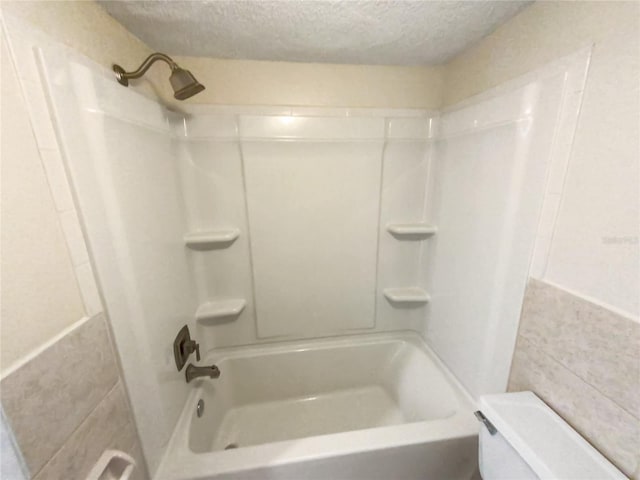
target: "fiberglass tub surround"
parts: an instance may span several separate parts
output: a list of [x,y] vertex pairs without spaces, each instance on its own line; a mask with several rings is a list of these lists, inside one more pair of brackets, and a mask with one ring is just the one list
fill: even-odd
[[[109,72],[62,48],[50,48],[37,54],[113,330],[147,461],[158,478],[264,478],[268,471],[271,478],[326,478],[342,470],[362,478],[468,478],[475,467],[478,429],[466,391],[476,395],[504,391],[529,263],[546,239],[537,229],[541,210],[545,216],[551,158],[557,158],[556,147],[572,137],[572,111],[580,107],[575,95],[588,55],[576,55],[443,113],[419,110],[188,106],[174,113],[133,89],[120,86]],[[170,342],[185,323],[204,354],[200,365],[218,364],[222,373],[218,380],[199,379],[187,385],[175,366]],[[195,414],[199,399],[204,401],[203,416]]]

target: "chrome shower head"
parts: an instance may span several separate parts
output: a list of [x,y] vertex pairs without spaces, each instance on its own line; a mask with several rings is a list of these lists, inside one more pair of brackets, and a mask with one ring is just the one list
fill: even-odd
[[114,64],[112,68],[116,75],[117,82],[127,87],[130,79],[136,79],[142,77],[154,62],[158,60],[166,61],[171,68],[171,75],[169,79],[174,92],[174,98],[181,100],[188,98],[200,92],[206,88],[199,83],[190,71],[181,68],[167,55],[160,53],[153,53],[146,59],[138,69],[132,72],[126,72],[121,66]]

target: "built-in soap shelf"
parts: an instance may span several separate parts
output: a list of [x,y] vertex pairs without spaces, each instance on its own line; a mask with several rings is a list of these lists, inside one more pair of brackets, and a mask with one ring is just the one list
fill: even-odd
[[411,304],[416,305],[425,304],[430,301],[430,296],[426,291],[418,287],[407,287],[403,288],[388,288],[383,291],[384,295],[390,303],[394,304],[403,305]]
[[127,480],[131,477],[136,466],[135,460],[129,455],[123,452],[116,450],[105,450],[101,456],[89,473],[85,480]]
[[210,323],[218,321],[227,320],[239,316],[246,306],[246,299],[227,299],[225,300],[211,301],[202,304],[197,310],[195,315],[197,321],[204,323]]
[[188,233],[184,236],[184,241],[187,247],[196,250],[209,250],[229,247],[239,237],[240,231],[234,228],[227,229],[213,230],[203,231],[199,231]]
[[398,239],[412,240],[413,239],[422,239],[430,237],[436,234],[437,230],[436,226],[424,223],[404,223],[402,224],[388,224],[386,228],[389,233]]

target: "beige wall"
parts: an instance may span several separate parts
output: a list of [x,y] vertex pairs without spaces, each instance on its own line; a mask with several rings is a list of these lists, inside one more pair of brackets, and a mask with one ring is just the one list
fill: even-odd
[[81,53],[91,58],[97,62],[108,66],[116,59],[124,63],[135,63],[150,52],[149,48],[106,13],[99,5],[91,1],[2,1],[2,11],[20,18],[59,41],[76,49]]
[[4,40],[2,47],[1,134],[1,207],[0,212],[2,253],[0,261],[0,276],[2,285],[0,314],[2,334],[0,364],[3,372],[26,354],[38,347],[84,315],[84,309],[61,228],[42,164],[16,74],[11,64]]
[[[24,1],[1,1],[0,6],[3,12],[21,19],[62,43],[69,46],[98,63],[108,68],[114,63],[122,64],[126,68],[135,68],[152,50],[105,12],[102,7],[90,0],[74,1]],[[162,85],[166,80],[160,71],[153,69],[147,77],[137,82],[150,91],[155,91],[156,85]],[[158,96],[166,95],[166,91],[160,90],[156,92]]]
[[99,5],[91,1],[3,1],[1,4],[3,12],[13,15],[36,27],[62,43],[70,46],[97,62],[108,66],[116,59],[124,63],[135,63],[150,52],[149,48],[106,13]]
[[445,74],[446,88],[443,94],[443,105],[451,105],[463,99],[486,90],[591,44],[606,41],[619,32],[638,32],[638,9],[640,5],[636,2],[543,1],[537,2],[524,10],[484,39],[455,58],[447,64]]
[[285,105],[308,106],[425,108],[436,109],[440,107],[443,82],[443,67],[413,67],[319,64],[213,59],[194,57],[176,57],[177,61],[192,72],[208,88],[187,102],[196,103],[247,105]]
[[638,241],[640,218],[639,206],[640,146],[639,84],[640,72],[640,2],[538,2],[522,12],[472,48],[460,55],[447,66],[445,78],[444,104],[451,104],[539,67],[555,59],[592,44],[593,48],[578,125],[573,143],[562,197],[545,272],[541,278],[637,320],[639,312],[640,275],[638,271],[640,256]]
[[[443,67],[408,67],[316,64],[215,59],[196,57],[176,57],[177,61],[192,72],[208,88],[187,102],[232,105],[354,106],[360,107],[440,108],[443,81]],[[98,5],[90,1],[61,2],[57,1],[9,1],[2,4],[4,10],[23,19],[86,56],[107,67],[116,61],[126,69],[136,68],[151,50],[111,17]],[[150,71],[150,75],[135,82],[146,84],[168,103],[180,105],[174,100],[168,82],[168,71],[164,65],[155,65]]]
[[[2,254],[0,262],[0,272],[2,284],[0,318],[1,337],[0,372],[2,376],[57,337],[67,328],[82,318],[87,312],[62,227],[61,219],[65,212],[54,200],[45,171],[46,154],[56,155],[37,143],[31,118],[3,34],[2,37],[2,79],[0,128],[1,142],[1,228]],[[101,8],[92,2],[1,2],[2,12],[22,19],[49,33],[54,38],[77,49],[98,62],[108,66],[116,53],[123,62],[134,63],[149,52],[148,48],[105,13]],[[21,65],[34,60],[24,58]]]

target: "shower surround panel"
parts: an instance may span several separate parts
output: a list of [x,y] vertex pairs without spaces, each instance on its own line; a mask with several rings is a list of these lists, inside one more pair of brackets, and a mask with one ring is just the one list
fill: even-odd
[[199,332],[211,347],[249,344],[272,339],[304,338],[358,332],[405,329],[419,330],[426,308],[424,303],[398,308],[383,297],[384,288],[425,287],[419,258],[428,244],[423,239],[396,239],[386,230],[389,223],[423,223],[433,115],[426,111],[220,107],[187,107],[181,141],[181,171],[190,232],[240,231],[238,239],[228,248],[188,252],[198,281],[200,302],[243,302],[243,311],[198,323]]
[[383,118],[241,117],[240,128],[244,140],[242,146],[244,162],[253,265],[258,337],[286,336],[307,337],[375,327],[375,285],[380,183],[385,123]]
[[153,472],[189,390],[182,376],[176,375],[171,352],[171,342],[181,326],[192,321],[196,301],[194,280],[186,261],[182,239],[187,226],[180,189],[178,166],[175,161],[178,151],[168,121],[167,113],[156,103],[132,90],[113,88],[113,79],[105,73],[97,74],[94,65],[80,60],[69,62],[69,52],[56,49],[42,55],[42,64],[61,143],[102,293],[120,357],[123,371],[146,458]]
[[[449,384],[456,398],[467,398],[446,368],[474,395],[505,390],[529,262],[544,246],[545,188],[558,145],[564,145],[572,133],[571,112],[580,108],[573,95],[585,56],[553,66],[445,112],[442,117],[426,111],[239,107],[187,107],[182,113],[170,112],[151,99],[115,83],[112,73],[61,47],[42,51],[41,67],[55,123],[118,350],[149,468],[155,474],[162,459],[189,451],[202,455],[192,478],[210,478],[223,452],[209,452],[189,434],[196,396],[232,394],[222,423],[209,424],[218,437],[204,441],[213,451],[236,433],[250,443],[272,442],[225,452],[231,479],[251,459],[259,477],[275,462],[285,467],[281,474],[306,471],[301,458],[313,459],[320,475],[356,465],[415,465],[431,468],[438,459],[463,448],[475,451],[476,424],[466,423],[473,404],[461,399],[452,417],[413,418],[401,404],[407,397],[416,407],[431,394],[386,382],[384,372],[358,392],[328,385],[309,406],[342,405],[328,423],[334,433],[317,430],[312,420],[299,449],[266,426],[261,439],[244,430],[241,414],[300,406],[295,397],[280,398],[269,407],[267,386],[257,392],[255,405],[235,397],[239,362],[226,362],[225,383],[203,382],[187,385],[174,364],[170,343],[181,326],[187,323],[208,361],[218,361],[220,352],[238,347],[240,357],[248,355],[258,376],[271,351],[266,343],[283,341],[292,354],[270,376],[276,381],[296,371],[296,364],[311,358],[318,344],[294,343],[308,337],[349,335],[329,341],[327,352],[346,342],[352,347],[345,362],[308,379],[317,386],[349,365],[360,368],[359,377],[371,369],[361,343],[369,333],[393,343],[390,331],[411,330],[426,339],[412,342],[422,351],[393,375]],[[356,425],[339,419],[344,398],[360,399],[371,415]],[[337,449],[327,444],[325,435],[347,435]],[[383,429],[364,442],[363,432],[351,428]],[[450,418],[463,419],[453,439]],[[440,406],[452,403],[452,396],[438,396]],[[413,470],[406,477],[424,477],[427,470]],[[425,365],[434,375],[424,377],[418,365]],[[372,463],[373,458],[390,458],[389,463]],[[439,364],[431,350],[446,362]],[[331,364],[331,354],[320,365]]]
[[424,202],[430,156],[433,115],[426,111],[194,107],[185,113],[170,112],[152,100],[113,81],[112,74],[63,48],[50,48],[39,55],[43,75],[99,283],[116,341],[150,471],[155,472],[191,386],[176,371],[170,347],[175,334],[186,323],[203,350],[279,340],[369,332],[412,329],[417,332],[426,314],[425,302],[394,305],[383,296],[384,289],[423,289],[420,260],[428,239],[397,239],[387,230],[388,224],[424,224]]

